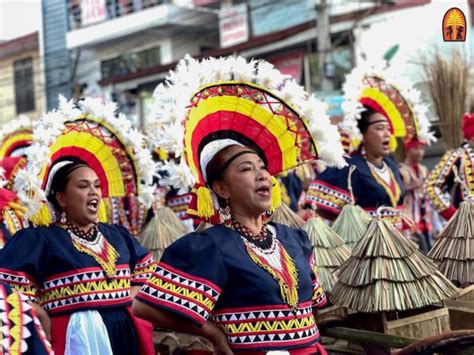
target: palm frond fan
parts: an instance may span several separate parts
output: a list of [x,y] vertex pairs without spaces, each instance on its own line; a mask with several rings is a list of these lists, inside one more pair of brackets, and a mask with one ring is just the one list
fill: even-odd
[[451,54],[449,58],[445,58],[445,56],[436,50],[433,56],[421,56],[421,62],[424,73],[425,80],[428,84],[428,89],[437,117],[439,117],[439,125],[442,133],[443,139],[447,149],[453,149],[459,147],[463,139],[460,128],[463,113],[465,112],[469,89],[469,72],[471,66],[463,53],[456,51]]
[[[155,165],[148,150],[144,148],[144,136],[132,127],[130,121],[124,116],[116,113],[116,104],[88,98],[78,102],[68,101],[61,96],[59,108],[48,113],[40,119],[33,132],[34,142],[26,151],[27,165],[17,173],[14,183],[14,189],[18,194],[22,203],[28,210],[28,217],[35,225],[48,225],[54,221],[55,214],[46,197],[50,188],[50,175],[57,163],[70,158],[79,158],[87,163],[96,173],[99,178],[104,202],[99,209],[99,219],[115,223],[116,218],[120,223],[126,215],[140,214],[139,202],[148,208],[153,200],[153,175],[155,171]],[[146,215],[141,213],[143,222]]]
[[371,218],[360,206],[353,204],[355,203],[352,186],[352,175],[356,169],[355,166],[350,166],[347,182],[348,180],[348,188],[351,200],[349,204],[344,205],[340,213],[333,224],[332,228],[345,242],[351,249],[354,247],[364,234],[370,222]]
[[381,218],[378,211],[378,217],[371,221],[365,234],[353,250],[351,256],[341,267],[338,274],[338,279],[330,299],[337,305],[362,312],[399,311],[424,307],[454,296],[457,292],[457,288],[440,272],[432,261],[417,250],[413,244],[408,242],[404,236],[399,233],[391,223]]
[[153,254],[154,260],[159,261],[165,249],[175,241],[187,233],[186,226],[177,218],[172,210],[168,207],[165,206],[160,208],[156,211],[155,215],[143,230],[139,238],[140,243],[145,247]]
[[352,250],[357,243],[363,236],[371,220],[371,218],[360,206],[352,204],[345,204],[340,213],[332,226],[332,228],[344,241]]
[[474,283],[474,199],[461,202],[459,208],[453,216],[440,232],[439,238],[432,248],[428,255],[437,264],[440,271],[450,280],[462,287],[466,287]]
[[281,203],[281,205],[274,211],[269,220],[271,222],[279,223],[288,226],[292,228],[297,228],[302,229],[305,223],[304,220],[300,217],[285,203]]
[[307,222],[303,228],[307,233],[312,245],[313,245],[316,257],[316,265],[318,269],[318,274],[324,290],[329,293],[331,292],[337,280],[335,272],[351,255],[350,249],[338,235],[327,225],[323,221],[320,217],[313,217]]

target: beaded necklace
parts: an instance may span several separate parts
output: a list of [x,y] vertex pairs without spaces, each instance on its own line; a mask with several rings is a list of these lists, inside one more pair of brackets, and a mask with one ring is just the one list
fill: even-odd
[[291,309],[296,309],[299,303],[298,294],[298,272],[294,262],[278,239],[272,233],[265,224],[259,234],[255,236],[243,225],[234,218],[231,222],[230,227],[238,232],[245,246],[247,252],[253,261],[259,266],[268,272],[279,285],[280,289],[280,293],[283,300]]
[[116,262],[119,257],[119,254],[116,250],[106,239],[95,224],[86,232],[80,229],[68,221],[65,225],[59,225],[67,231],[71,239],[73,245],[75,249],[92,257],[99,264],[106,274],[107,278],[111,278],[115,275],[116,269]]

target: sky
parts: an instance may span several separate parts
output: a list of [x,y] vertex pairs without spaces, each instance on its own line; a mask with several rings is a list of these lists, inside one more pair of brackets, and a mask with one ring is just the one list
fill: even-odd
[[0,40],[8,40],[28,34],[38,30],[41,25],[41,0],[0,0]]

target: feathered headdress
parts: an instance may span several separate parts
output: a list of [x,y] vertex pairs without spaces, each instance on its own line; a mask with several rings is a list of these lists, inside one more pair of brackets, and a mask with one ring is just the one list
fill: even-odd
[[12,156],[19,156],[23,155],[25,148],[31,144],[32,140],[32,123],[29,117],[23,115],[3,125],[0,130],[0,160]]
[[[28,210],[27,217],[37,225],[49,225],[53,220],[51,210],[46,198],[54,170],[55,163],[69,157],[76,157],[86,162],[96,173],[100,180],[103,197],[118,197],[138,195],[144,205],[150,206],[153,199],[153,188],[152,183],[155,166],[148,149],[144,149],[144,136],[131,126],[131,122],[122,114],[116,115],[116,104],[111,102],[104,102],[100,99],[88,98],[74,103],[61,96],[59,109],[46,113],[34,128],[32,145],[26,150],[27,160],[26,168],[19,170],[15,178],[14,187],[22,203]],[[104,222],[105,208],[101,205],[99,218]]]
[[240,144],[253,148],[267,161],[270,174],[274,175],[310,160],[319,159],[330,165],[343,166],[345,163],[337,127],[330,124],[324,105],[308,93],[292,79],[282,74],[268,62],[252,60],[248,63],[243,57],[207,58],[200,62],[187,55],[178,65],[175,71],[171,71],[164,84],[160,84],[155,91],[155,121],[151,129],[155,145],[175,154],[180,160],[179,164],[168,162],[164,167],[170,176],[165,183],[183,189],[188,189],[193,186],[197,197],[197,204],[188,211],[202,218],[210,218],[215,212],[210,192],[206,185],[205,166],[218,151],[231,144]]
[[[346,80],[343,86],[344,98],[343,108],[345,116],[340,125],[342,129],[350,135],[353,148],[361,142],[362,136],[357,124],[365,105],[385,116],[390,124],[392,138],[401,138],[406,142],[416,139],[429,144],[436,140],[430,129],[431,125],[427,115],[427,106],[422,103],[420,91],[413,88],[413,84],[404,79],[395,68],[388,68],[385,62],[372,64],[363,63],[356,67],[346,76]],[[396,140],[392,139],[391,149],[396,149]]]

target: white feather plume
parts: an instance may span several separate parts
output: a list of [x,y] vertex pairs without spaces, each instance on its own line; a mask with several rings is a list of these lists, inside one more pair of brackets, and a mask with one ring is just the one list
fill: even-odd
[[162,167],[170,175],[161,179],[160,184],[170,185],[183,189],[188,189],[197,179],[183,160],[184,138],[184,125],[190,106],[190,101],[195,93],[204,86],[234,80],[240,82],[252,83],[269,90],[271,94],[283,100],[296,110],[299,116],[304,120],[317,141],[319,156],[329,165],[343,166],[345,163],[339,134],[335,126],[331,128],[325,105],[315,98],[311,96],[288,75],[284,75],[271,64],[263,60],[254,60],[248,61],[241,57],[232,56],[227,58],[208,58],[199,62],[187,55],[179,62],[175,70],[170,72],[164,84],[159,84],[154,92],[155,101],[153,118],[147,130],[150,137],[149,145],[155,148],[159,147],[174,152],[176,157],[182,157],[179,165],[169,162]]

